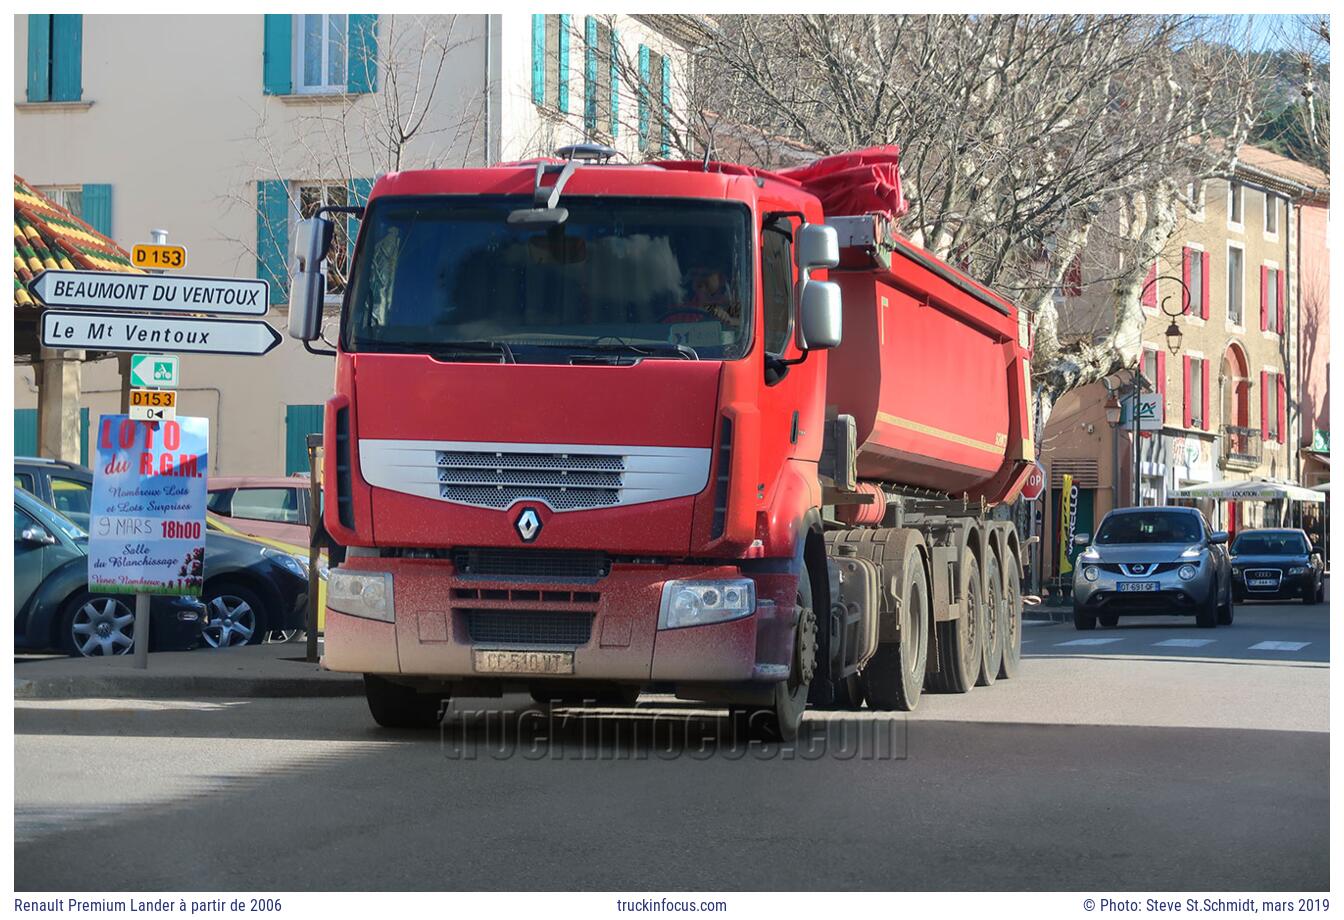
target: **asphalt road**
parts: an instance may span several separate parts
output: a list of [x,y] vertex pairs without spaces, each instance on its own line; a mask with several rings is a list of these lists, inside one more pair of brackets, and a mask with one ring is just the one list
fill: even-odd
[[[911,718],[872,713],[808,715],[809,744],[786,750],[736,742],[721,714],[660,698],[632,713],[493,719],[472,712],[478,701],[461,701],[437,736],[374,729],[361,700],[135,701],[26,701],[15,706],[15,885],[18,890],[577,889],[648,891],[700,889],[1321,890],[1328,887],[1328,607],[1243,606],[1234,626],[1198,631],[1184,621],[1145,620],[1084,634],[1060,624],[1027,626],[1021,678],[962,696],[927,696]],[[1078,638],[1119,639],[1102,645],[1068,645]],[[1255,648],[1263,642],[1308,643],[1298,648]],[[1211,645],[1159,645],[1188,637]]]

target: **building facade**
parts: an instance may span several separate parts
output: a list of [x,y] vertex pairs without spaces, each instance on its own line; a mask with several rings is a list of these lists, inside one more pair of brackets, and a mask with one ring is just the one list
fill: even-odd
[[[296,222],[322,205],[359,204],[379,175],[399,169],[477,166],[549,153],[562,144],[597,140],[632,160],[670,153],[672,113],[684,106],[686,47],[698,27],[693,18],[507,14],[446,16],[323,15],[20,15],[15,18],[15,168],[37,188],[128,249],[158,228],[187,249],[189,275],[263,277],[272,283],[270,323],[284,329],[289,254]],[[263,358],[184,356],[178,412],[211,419],[210,472],[231,475],[285,473],[303,466],[306,434],[320,426],[320,407],[332,390],[333,364],[289,340]],[[96,415],[118,411],[121,382],[116,358],[83,365],[81,407]],[[37,401],[41,367],[26,362],[15,366],[16,427],[24,428]],[[331,319],[338,308],[351,236],[339,233],[329,271]]]
[[[1141,504],[1185,503],[1173,493],[1187,486],[1257,477],[1304,483],[1304,450],[1321,424],[1326,432],[1327,382],[1322,362],[1328,361],[1328,267],[1324,247],[1324,202],[1329,193],[1327,175],[1257,148],[1244,148],[1233,179],[1202,182],[1198,211],[1184,209],[1174,233],[1148,272],[1141,300],[1145,319],[1141,334],[1139,367],[1145,392],[1156,393],[1163,412],[1160,430],[1134,435],[1127,418],[1115,427],[1107,421],[1107,403],[1121,402],[1126,417],[1133,369],[1067,394],[1054,408],[1042,437],[1041,458],[1050,474],[1052,501],[1043,509],[1047,576],[1060,570],[1060,497],[1067,473],[1074,489],[1075,533],[1090,533],[1108,509],[1135,505],[1135,479]],[[1061,293],[1061,310],[1076,327],[1109,314],[1114,261],[1106,256],[1082,263]],[[1232,530],[1280,522],[1284,509],[1268,502],[1197,503],[1216,526]],[[1174,351],[1165,333],[1174,320],[1181,333]]]

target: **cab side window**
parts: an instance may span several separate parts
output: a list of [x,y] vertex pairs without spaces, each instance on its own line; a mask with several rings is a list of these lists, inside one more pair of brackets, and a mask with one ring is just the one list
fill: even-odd
[[762,234],[762,273],[763,277],[764,343],[766,352],[775,355],[782,355],[787,345],[791,329],[794,276],[791,227],[787,219],[779,219],[771,222],[764,227]]

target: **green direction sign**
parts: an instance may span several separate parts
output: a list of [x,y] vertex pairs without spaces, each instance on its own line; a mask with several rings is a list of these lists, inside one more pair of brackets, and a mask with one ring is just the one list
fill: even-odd
[[179,384],[179,357],[174,355],[148,354],[133,354],[131,362],[131,383],[133,387],[175,389]]

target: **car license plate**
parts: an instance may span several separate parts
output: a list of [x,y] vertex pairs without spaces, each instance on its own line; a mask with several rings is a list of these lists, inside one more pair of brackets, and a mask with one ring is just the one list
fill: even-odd
[[1158,582],[1150,581],[1142,582],[1120,582],[1117,586],[1117,590],[1121,592],[1156,592],[1158,589]]
[[1274,579],[1250,579],[1247,584],[1251,587],[1261,587],[1272,588],[1276,586]]
[[574,674],[573,651],[554,651],[487,650],[477,649],[472,651],[475,671],[485,673],[529,674],[551,675]]

